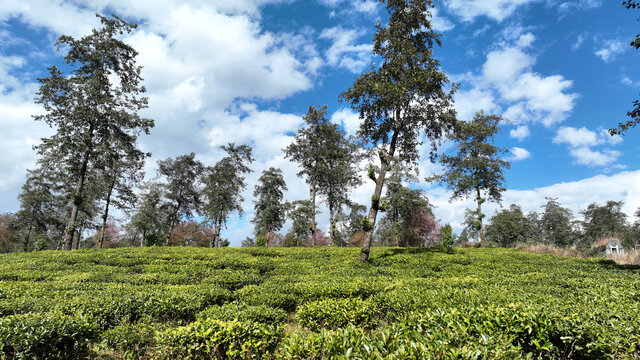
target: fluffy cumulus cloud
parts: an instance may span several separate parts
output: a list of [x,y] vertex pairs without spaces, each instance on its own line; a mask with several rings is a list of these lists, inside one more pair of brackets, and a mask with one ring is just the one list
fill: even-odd
[[531,157],[531,153],[527,150],[523,148],[519,147],[513,147],[510,151],[512,155],[511,159],[509,160],[513,161],[517,161],[524,160],[530,157]]
[[[620,152],[609,148],[601,148],[596,150],[592,149],[597,146],[606,145],[616,145],[622,141],[621,136],[610,136],[606,130],[602,130],[598,132],[592,131],[586,128],[560,127],[553,140],[554,143],[568,145],[569,152],[577,164],[591,166],[613,166],[621,154]],[[616,164],[615,168],[620,166]]]
[[356,44],[357,40],[364,32],[353,29],[345,29],[340,26],[324,29],[319,37],[333,42],[326,52],[326,58],[329,65],[343,67],[355,73],[360,73],[364,67],[368,65],[370,61],[372,47],[370,43]]
[[[488,111],[497,112],[503,109],[502,115],[513,123],[520,125],[529,122],[541,122],[546,126],[550,126],[564,120],[573,108],[578,95],[569,91],[573,82],[560,75],[552,75],[546,76],[532,71],[537,59],[527,51],[535,40],[535,36],[529,32],[524,32],[522,28],[518,28],[511,31],[520,34],[487,54],[486,59],[479,74],[467,74],[463,76],[472,86],[470,89],[464,90],[455,95],[456,108],[462,117],[468,117],[470,113],[483,108]],[[524,128],[514,135],[524,136]]]
[[431,23],[433,27],[436,31],[441,32],[449,31],[455,28],[455,24],[445,17],[440,14],[439,8],[432,8],[431,11],[432,18]]
[[341,125],[348,135],[356,135],[362,121],[361,120],[359,114],[354,112],[347,108],[343,108],[331,114],[331,122]]
[[609,40],[602,42],[601,46],[594,53],[601,58],[605,62],[612,62],[619,55],[627,49],[628,45],[626,42],[615,40]]
[[518,139],[520,141],[524,140],[526,138],[530,135],[530,131],[527,125],[522,125],[518,126],[514,129],[510,130],[509,135],[514,138]]

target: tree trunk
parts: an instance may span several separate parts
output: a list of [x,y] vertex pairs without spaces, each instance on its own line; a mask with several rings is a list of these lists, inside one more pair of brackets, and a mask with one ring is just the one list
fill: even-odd
[[212,248],[219,247],[219,241],[221,229],[221,223],[220,225],[217,221],[213,232],[213,236],[211,240],[209,245],[211,249]]
[[24,253],[28,251],[28,247],[30,239],[32,228],[32,224],[30,223],[29,225],[28,232],[27,232],[23,246]]
[[83,233],[86,225],[86,218],[84,218],[81,224],[80,230],[78,234],[78,238],[77,240],[75,249],[78,250],[81,242],[82,240]]
[[167,233],[165,242],[165,246],[169,246],[170,242],[170,237],[173,230],[175,226],[175,224],[177,220],[178,214],[181,205],[180,201],[176,207],[174,214],[173,214],[170,222],[168,231]]
[[[400,130],[396,127],[393,133],[389,148],[389,154],[380,154],[381,163],[380,172],[376,180],[376,185],[371,202],[371,206],[368,217],[369,226],[365,231],[365,236],[362,245],[360,260],[362,262],[367,261],[369,257],[372,238],[379,206],[386,173],[389,165],[394,155],[395,151],[398,134]],[[399,110],[396,113],[396,119],[399,119]]]
[[108,190],[106,201],[105,211],[103,215],[103,220],[99,244],[99,248],[103,248],[103,244],[105,235],[108,216],[110,201],[113,189],[115,185],[115,179],[113,179]]
[[316,244],[316,230],[317,226],[316,219],[316,199],[317,189],[314,185],[311,190],[312,213],[312,227],[311,231],[312,241],[312,245],[315,246]]
[[64,245],[64,250],[72,250],[72,239],[75,228],[75,224],[80,205],[82,204],[83,198],[83,192],[89,160],[91,153],[91,144],[93,133],[93,125],[91,125],[89,129],[89,138],[87,141],[86,148],[83,157],[77,184],[73,196],[73,204],[70,217],[63,241]]
[[146,228],[144,231],[143,229],[142,237],[140,243],[140,247],[144,247],[145,243],[146,235],[146,231],[147,233]]
[[329,229],[330,240],[332,244],[335,244],[335,236],[336,220],[334,216],[334,211],[333,207],[330,206],[329,208],[330,216],[330,231]]
[[485,247],[485,237],[483,225],[483,215],[481,209],[481,205],[483,201],[480,194],[480,189],[476,187],[476,192],[477,198],[476,196],[477,204],[477,215],[479,223],[479,233],[481,244],[481,246]]

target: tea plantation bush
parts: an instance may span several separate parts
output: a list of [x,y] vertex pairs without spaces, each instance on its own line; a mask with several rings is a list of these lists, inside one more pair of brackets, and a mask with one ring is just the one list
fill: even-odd
[[452,252],[409,248],[375,248],[369,263],[358,263],[358,249],[338,248],[283,248],[221,249],[187,248],[130,248],[107,250],[53,251],[0,255],[0,359],[322,359],[333,358],[356,359],[615,359],[640,358],[640,268],[596,259],[578,259],[506,249],[458,249]]

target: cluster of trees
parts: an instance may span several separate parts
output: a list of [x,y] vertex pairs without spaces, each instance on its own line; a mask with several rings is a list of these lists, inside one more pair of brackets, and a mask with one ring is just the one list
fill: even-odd
[[[283,150],[286,157],[300,166],[300,175],[310,187],[309,198],[288,203],[283,200],[287,187],[281,169],[269,168],[262,173],[254,190],[254,238],[244,240],[243,245],[270,245],[291,246],[328,244],[362,246],[361,260],[368,260],[371,244],[424,246],[437,241],[452,242],[451,227],[438,225],[425,192],[409,186],[418,177],[419,145],[426,140],[431,144],[430,160],[439,160],[445,172],[429,177],[428,181],[443,183],[452,191],[452,198],[475,197],[477,208],[466,213],[467,226],[459,239],[477,237],[482,244],[488,241],[508,246],[519,241],[543,241],[563,246],[588,242],[602,233],[589,225],[600,207],[585,210],[584,232],[575,237],[576,224],[561,206],[551,201],[539,219],[535,213],[524,215],[515,205],[495,215],[485,228],[482,204],[486,201],[500,201],[505,187],[504,170],[511,166],[503,157],[507,150],[494,145],[494,137],[500,130],[501,117],[479,111],[470,122],[457,119],[452,97],[459,85],[450,82],[435,55],[434,48],[441,45],[441,35],[434,30],[430,21],[432,0],[385,0],[390,19],[385,27],[377,23],[372,50],[382,61],[360,76],[339,97],[360,115],[361,124],[356,137],[348,137],[339,126],[326,120],[327,108],[311,106],[304,118],[305,126],[296,133],[293,142]],[[250,146],[230,144],[222,148],[227,154],[211,167],[199,162],[193,153],[159,161],[156,178],[140,186],[145,158],[151,155],[138,149],[137,137],[153,128],[153,121],[137,115],[147,104],[135,50],[115,37],[136,27],[117,17],[107,18],[100,16],[103,27],[78,40],[63,35],[56,43],[68,50],[65,60],[72,70],[68,75],[53,66],[48,77],[42,79],[36,102],[43,105],[46,114],[34,117],[54,127],[58,132],[35,147],[40,156],[37,168],[30,171],[20,194],[21,210],[1,218],[8,235],[0,240],[0,245],[12,242],[4,239],[21,239],[22,249],[54,247],[68,250],[88,244],[101,247],[113,244],[225,246],[229,243],[219,235],[233,214],[243,215],[243,192],[253,159]],[[368,158],[367,177],[376,184],[368,209],[350,199],[350,192],[364,180],[357,175]],[[330,212],[328,237],[317,226],[318,202],[324,202]],[[129,221],[119,230],[108,215],[113,207],[125,212]],[[457,145],[452,153],[438,153],[438,146],[445,137]],[[91,242],[81,239],[87,228],[99,229]],[[288,219],[293,225],[284,237],[277,233]],[[569,222],[569,227],[552,226],[553,221]]]
[[[622,210],[623,201],[607,201],[603,206],[593,202],[580,212],[583,219],[579,220],[575,218],[571,210],[562,206],[556,198],[547,198],[546,204],[542,207],[541,212],[533,211],[525,214],[518,205],[513,204],[497,212],[489,221],[486,231],[487,241],[495,246],[508,247],[527,244],[544,244],[559,247],[576,247],[583,250],[588,251],[598,244],[598,240],[609,238],[618,238],[626,249],[635,249],[640,243],[640,208],[635,213],[636,219],[632,224]],[[473,221],[466,220],[464,229],[456,241],[462,242],[471,241],[479,236]]]

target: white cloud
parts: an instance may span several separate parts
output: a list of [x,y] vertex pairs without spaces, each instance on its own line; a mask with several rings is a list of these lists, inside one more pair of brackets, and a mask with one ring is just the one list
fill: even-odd
[[595,132],[591,131],[584,127],[580,128],[566,127],[561,127],[554,138],[553,142],[559,144],[564,143],[568,144],[573,147],[592,146],[600,144],[600,140]]
[[602,4],[602,0],[579,0],[575,1],[569,1],[561,3],[558,7],[559,11],[566,14],[571,11],[580,10],[585,10],[599,8]]
[[560,144],[564,143],[569,145],[569,152],[577,164],[589,166],[607,166],[614,165],[621,154],[619,151],[609,149],[593,150],[592,147],[604,144],[614,145],[620,143],[623,139],[619,136],[610,136],[605,129],[597,133],[586,128],[561,127],[552,141],[555,143]]
[[571,155],[575,158],[576,162],[579,164],[590,166],[604,166],[613,164],[618,158],[622,154],[618,151],[606,149],[602,151],[596,151],[592,150],[587,147],[579,147],[570,150]]
[[430,10],[432,15],[431,23],[434,30],[441,32],[449,31],[455,28],[455,24],[440,14],[437,8],[433,8]]
[[530,157],[531,153],[527,150],[523,148],[519,147],[513,147],[510,151],[513,155],[511,159],[509,160],[514,161],[518,161],[526,159]]
[[573,83],[560,75],[544,76],[533,71],[533,67],[536,61],[535,57],[525,52],[525,47],[529,46],[535,37],[531,33],[518,30],[520,35],[512,38],[514,45],[504,44],[499,48],[490,52],[482,68],[482,73],[476,76],[466,74],[462,77],[474,86],[471,90],[463,91],[455,98],[460,100],[460,105],[456,108],[461,112],[469,112],[469,108],[476,102],[495,105],[494,109],[506,108],[503,115],[514,123],[540,122],[547,126],[563,121],[573,108],[578,95],[568,92]]
[[446,4],[449,10],[459,16],[465,21],[473,21],[476,17],[485,16],[500,22],[511,15],[520,7],[524,5],[539,1],[540,0],[449,0]]
[[459,119],[466,120],[472,119],[475,113],[483,109],[487,113],[494,113],[500,111],[500,107],[495,103],[495,99],[490,91],[476,88],[472,88],[474,89],[459,91],[454,94],[455,106]]
[[526,54],[518,47],[507,47],[500,50],[493,51],[488,54],[486,61],[481,69],[485,80],[491,83],[501,85],[505,85],[511,82],[526,70],[530,68],[536,61],[533,57]]
[[607,144],[615,145],[620,143],[623,141],[623,137],[620,135],[611,135],[608,130],[604,129],[603,128],[600,132],[600,138],[604,140],[604,142],[609,143]]
[[445,3],[449,10],[454,13],[465,21],[469,22],[473,21],[478,17],[486,17],[501,22],[507,18],[517,13],[519,9],[531,4],[540,3],[553,6],[558,5],[558,10],[562,13],[566,13],[570,10],[577,9],[581,10],[597,8],[602,4],[602,0],[584,0],[568,1],[560,3],[555,0],[451,0]]
[[622,76],[621,81],[620,79],[621,84],[628,86],[636,87],[640,86],[640,82],[636,82],[627,76]]
[[523,34],[519,37],[517,43],[515,44],[519,47],[523,48],[530,47],[535,40],[535,36],[531,33],[529,32],[524,34]]
[[573,42],[572,49],[573,51],[577,51],[581,46],[584,42],[586,38],[586,35],[584,34],[579,34],[576,38],[574,44]]
[[[319,0],[319,2],[328,7],[336,9],[339,9],[339,13],[347,15],[351,15],[355,12],[364,13],[370,15],[374,15],[377,13],[379,4],[377,0]],[[333,16],[335,16],[335,11],[333,11]]]
[[620,54],[626,50],[627,44],[621,41],[615,40],[608,40],[603,43],[601,48],[595,51],[595,54],[600,57],[603,61],[608,63],[612,61]]
[[355,135],[359,129],[362,121],[360,118],[359,114],[354,112],[350,109],[346,108],[343,108],[334,112],[331,117],[331,122],[341,125],[344,128],[348,135]]
[[361,72],[363,68],[367,66],[372,55],[371,53],[372,47],[371,43],[356,44],[357,39],[364,33],[353,29],[346,30],[340,26],[334,27],[323,30],[319,37],[334,41],[326,53],[327,63],[332,66],[338,66],[346,68],[352,72],[357,73]]
[[520,141],[524,140],[526,138],[530,135],[530,131],[527,125],[522,125],[520,126],[519,126],[515,129],[510,130],[509,135],[510,133],[510,136],[519,140]]

